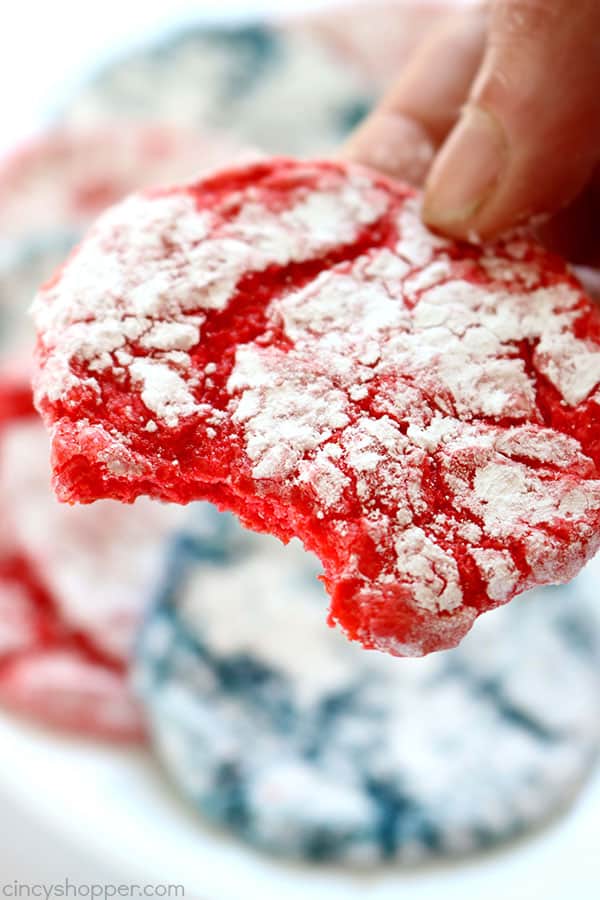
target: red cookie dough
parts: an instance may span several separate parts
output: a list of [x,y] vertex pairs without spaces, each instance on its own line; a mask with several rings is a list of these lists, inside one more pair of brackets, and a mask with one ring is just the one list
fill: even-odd
[[272,532],[285,541],[296,535],[322,560],[331,601],[330,619],[365,646],[401,655],[418,655],[457,644],[480,613],[535,585],[569,580],[594,553],[600,542],[600,409],[600,319],[565,265],[520,232],[484,248],[439,239],[422,226],[416,193],[360,168],[333,162],[305,163],[276,159],[217,174],[194,185],[137,195],[104,214],[65,267],[38,296],[34,306],[39,338],[35,401],[52,432],[55,487],[61,500],[88,502],[107,496],[129,502],[142,493],[180,503],[202,498],[234,511],[248,528]]

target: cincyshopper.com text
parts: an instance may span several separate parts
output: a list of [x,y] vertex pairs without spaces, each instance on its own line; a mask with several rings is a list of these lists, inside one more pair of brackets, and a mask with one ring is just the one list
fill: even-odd
[[35,900],[55,900],[55,898],[70,898],[90,900],[113,900],[113,898],[162,898],[169,900],[177,898],[185,898],[185,890],[183,885],[155,884],[77,883],[71,882],[67,877],[64,881],[56,883],[39,883],[15,881],[0,884],[0,900],[26,900],[26,898],[35,898]]

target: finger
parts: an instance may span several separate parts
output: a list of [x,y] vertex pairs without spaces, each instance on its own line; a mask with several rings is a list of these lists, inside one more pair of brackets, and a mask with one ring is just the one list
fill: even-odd
[[495,0],[491,8],[489,32],[485,55],[463,114],[437,157],[428,179],[423,215],[427,223],[455,237],[468,238],[473,233],[486,238],[535,214],[556,211],[572,201],[581,191],[597,162],[600,143],[600,55],[598,37],[600,30],[600,4],[593,0]]
[[412,55],[395,85],[372,114],[351,138],[343,150],[344,156],[414,184],[421,184],[432,162],[435,151],[455,122],[482,56],[485,37],[485,14],[478,9],[444,18]]

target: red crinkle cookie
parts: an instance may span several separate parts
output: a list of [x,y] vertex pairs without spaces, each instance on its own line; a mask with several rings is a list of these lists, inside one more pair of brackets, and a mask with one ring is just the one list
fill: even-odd
[[[23,429],[24,466],[29,466],[43,444],[37,431],[42,426],[33,408],[29,381],[19,379],[26,366],[15,364],[9,372],[3,370],[0,376],[0,706],[57,729],[118,742],[138,742],[144,738],[143,718],[130,688],[127,662],[117,645],[123,626],[113,642],[100,640],[92,629],[77,624],[65,614],[62,603],[32,555],[22,544],[17,524],[19,517],[5,484],[10,482],[19,503],[20,490],[32,491],[32,485],[23,485],[23,472],[6,471],[11,455],[5,451],[16,429]],[[38,489],[34,497],[22,497],[23,504],[32,508],[32,499],[38,502],[39,523],[52,521],[47,512],[53,501]],[[10,402],[16,394],[23,399],[28,396],[29,405],[16,406]],[[57,536],[48,534],[48,548],[57,548]],[[82,583],[74,571],[74,590]],[[78,566],[77,551],[81,549],[75,546],[73,565]],[[88,593],[93,596],[95,586],[89,584]],[[60,528],[59,516],[51,523]],[[82,606],[91,597],[81,597]],[[102,623],[101,612],[95,616]]]
[[144,738],[143,719],[129,688],[124,666],[102,654],[80,634],[65,628],[55,610],[52,598],[44,588],[26,558],[18,554],[7,556],[0,551],[0,704],[5,708],[54,728],[92,737],[127,742],[138,742]]
[[534,585],[570,580],[600,544],[599,413],[600,319],[565,265],[521,233],[482,248],[440,239],[422,226],[416,192],[356,167],[333,162],[304,163],[277,159],[218,174],[195,184],[133,196],[104,215],[63,270],[40,293],[34,307],[39,336],[35,400],[52,432],[55,488],[62,500],[88,502],[107,496],[129,502],[142,493],[183,504],[202,497],[235,512],[246,526],[288,539],[296,535],[322,560],[331,601],[330,620],[366,646],[401,655],[418,655],[457,644],[478,615]]
[[224,137],[196,133],[175,127],[148,123],[90,128],[58,128],[24,145],[0,160],[0,233],[3,238],[22,238],[45,229],[74,229],[87,224],[106,208],[130,192],[143,186],[179,180],[241,157],[241,149]]
[[53,728],[87,736],[121,742],[138,742],[144,740],[143,718],[130,689],[125,665],[98,650],[83,634],[67,627],[58,612],[54,599],[43,585],[27,558],[18,552],[7,554],[0,549],[0,704],[7,709]]

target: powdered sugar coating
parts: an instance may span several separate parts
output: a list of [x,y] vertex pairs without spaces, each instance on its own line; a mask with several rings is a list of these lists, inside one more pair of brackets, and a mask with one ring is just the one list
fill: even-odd
[[[598,547],[600,519],[597,395],[600,353],[598,316],[562,264],[521,235],[482,249],[451,243],[431,234],[421,223],[416,194],[359,169],[338,164],[275,160],[220,175],[191,187],[135,197],[104,215],[57,281],[39,295],[34,310],[40,335],[37,403],[54,428],[55,481],[63,499],[130,498],[144,492],[179,501],[205,497],[235,510],[245,524],[288,538],[297,534],[323,560],[334,620],[366,645],[401,654],[419,654],[458,643],[479,613],[536,584],[570,579]],[[185,337],[177,349],[149,339],[156,331]]]

